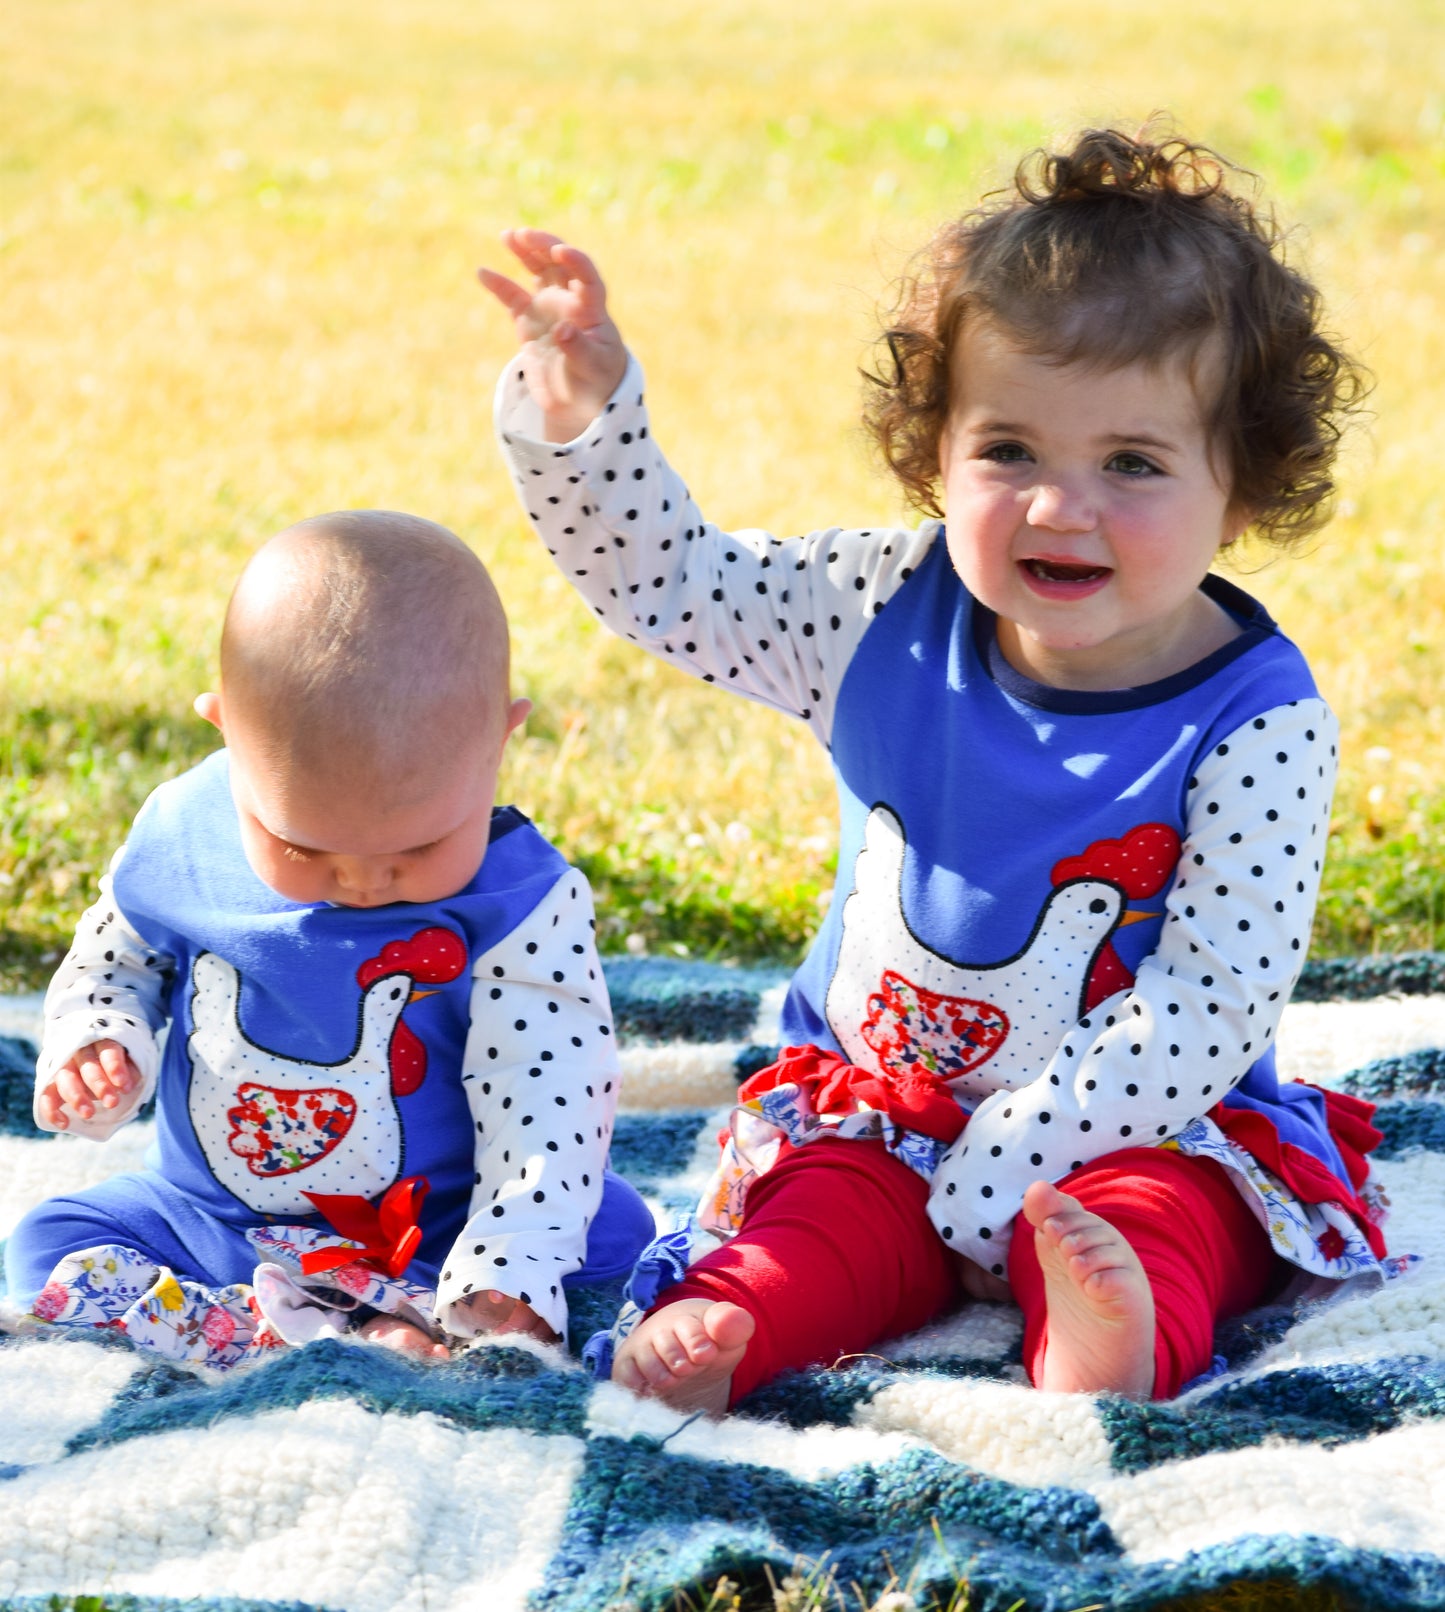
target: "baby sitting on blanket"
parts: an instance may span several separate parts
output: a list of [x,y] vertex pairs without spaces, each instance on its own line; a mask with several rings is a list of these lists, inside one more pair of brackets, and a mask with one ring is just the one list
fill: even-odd
[[626,1272],[653,1229],[636,1191],[605,1169],[620,1076],[586,882],[515,808],[493,805],[504,747],[530,707],[509,693],[507,618],[485,568],[451,532],[413,516],[362,510],[311,518],[271,539],[248,564],[231,599],[221,645],[221,688],[195,701],[227,746],[148,799],[49,989],[34,1111],[39,1126],[104,1141],[154,1094],[157,1132],[143,1169],[43,1203],[21,1222],[5,1249],[10,1294],[43,1322],[116,1330],[169,1358],[229,1367],[268,1347],[347,1331],[403,1351],[444,1358],[449,1340],[492,1331],[553,1339],[566,1328],[568,1286]]

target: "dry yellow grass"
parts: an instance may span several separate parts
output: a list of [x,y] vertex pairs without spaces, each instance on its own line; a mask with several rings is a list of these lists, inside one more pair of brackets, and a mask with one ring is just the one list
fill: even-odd
[[64,928],[145,788],[207,747],[188,702],[209,679],[222,600],[245,553],[284,522],[321,509],[372,504],[411,509],[454,526],[493,564],[516,625],[518,677],[539,713],[513,760],[506,789],[599,878],[619,933],[729,951],[796,944],[830,881],[833,804],[825,763],[805,734],[602,639],[526,533],[490,445],[489,394],[509,333],[469,280],[505,223],[545,222],[592,248],[608,273],[620,319],[647,367],[660,436],[714,519],[786,529],[897,512],[894,490],[870,468],[852,421],[872,306],[906,252],[1035,141],[1090,120],[1137,120],[1156,108],[1263,173],[1347,335],[1379,376],[1371,441],[1351,450],[1342,514],[1313,555],[1273,565],[1251,582],[1304,646],[1344,723],[1347,749],[1322,942],[1330,948],[1437,943],[1445,925],[1445,810],[1439,791],[1445,711],[1445,491],[1439,466],[1445,380],[1445,13],[1436,0],[1284,0],[1272,7],[1217,0],[1174,11],[1134,0],[1087,8],[1046,0],[1012,16],[979,4],[866,0],[644,0],[622,9],[553,0],[512,8],[470,0],[131,0],[11,0],[0,17],[0,497],[0,655],[0,915],[22,971]]

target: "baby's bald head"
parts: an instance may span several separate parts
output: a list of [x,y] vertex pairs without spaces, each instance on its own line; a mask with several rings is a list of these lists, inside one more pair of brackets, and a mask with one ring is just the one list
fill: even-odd
[[500,746],[509,712],[509,656],[506,617],[491,579],[474,553],[444,527],[406,514],[367,510],[320,515],[287,529],[264,545],[246,566],[229,603],[221,644],[221,699],[228,744],[243,745],[256,762],[293,776],[302,769],[342,790],[375,790],[391,800],[425,793],[458,753],[483,742]]

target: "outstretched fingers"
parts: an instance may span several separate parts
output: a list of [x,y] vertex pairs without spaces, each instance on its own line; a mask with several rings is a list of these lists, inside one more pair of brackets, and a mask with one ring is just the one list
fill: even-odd
[[561,284],[561,278],[554,267],[553,252],[554,248],[564,245],[560,237],[547,231],[530,227],[515,227],[504,230],[501,237],[504,243],[525,268],[540,279]]
[[551,260],[571,295],[576,299],[575,323],[584,330],[590,329],[606,320],[606,292],[603,280],[591,258],[578,248],[559,242],[551,250]]
[[532,293],[505,275],[482,265],[477,271],[477,278],[484,288],[497,299],[512,317],[519,320],[530,314],[533,298]]

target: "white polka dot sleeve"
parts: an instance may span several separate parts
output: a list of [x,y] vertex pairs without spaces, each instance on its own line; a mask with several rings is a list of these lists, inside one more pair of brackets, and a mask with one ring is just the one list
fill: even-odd
[[1158,947],[1140,966],[1134,985],[1101,1003],[1068,1032],[1038,1078],[1016,1090],[996,1092],[981,1104],[941,1162],[933,1182],[929,1214],[949,1246],[996,1274],[1004,1274],[1011,1228],[1028,1184],[1039,1178],[1058,1179],[1079,1165],[1124,1148],[1161,1143],[1218,1102],[1268,1048],[1305,958],[1327,835],[1336,763],[1337,724],[1324,703],[1312,698],[1270,710],[1244,724],[1201,759],[1190,785],[1186,836]]
[[[57,1070],[82,1048],[106,1038],[122,1045],[142,1078],[140,1088],[121,1098],[114,1109],[97,1108],[91,1120],[82,1119],[66,1105],[67,1133],[103,1141],[138,1111],[154,1092],[160,1057],[156,1033],[166,1021],[168,990],[174,967],[172,958],[150,947],[130,925],[112,897],[110,874],[101,878],[99,900],[81,917],[71,948],[54,975],[46,995],[42,1047],[37,1067],[35,1123],[44,1130],[37,1098]],[[117,852],[113,870],[123,852]]]
[[468,1222],[445,1263],[436,1299],[438,1322],[459,1336],[476,1331],[459,1303],[472,1293],[498,1290],[527,1304],[559,1334],[565,1330],[567,1310],[561,1280],[584,1263],[587,1229],[599,1205],[620,1080],[608,995],[595,948],[593,906],[586,880],[570,868],[524,922],[474,963],[471,1023],[462,1072],[475,1128],[476,1175]]
[[843,674],[868,625],[912,574],[942,528],[934,521],[916,528],[826,529],[783,540],[756,529],[726,533],[705,521],[680,477],[665,460],[651,435],[640,367],[634,359],[604,412],[575,440],[562,446],[537,440],[541,417],[526,391],[523,361],[511,363],[498,381],[496,429],[526,513],[563,573],[610,629],[692,674],[807,721],[824,744],[829,742],[835,697]]

